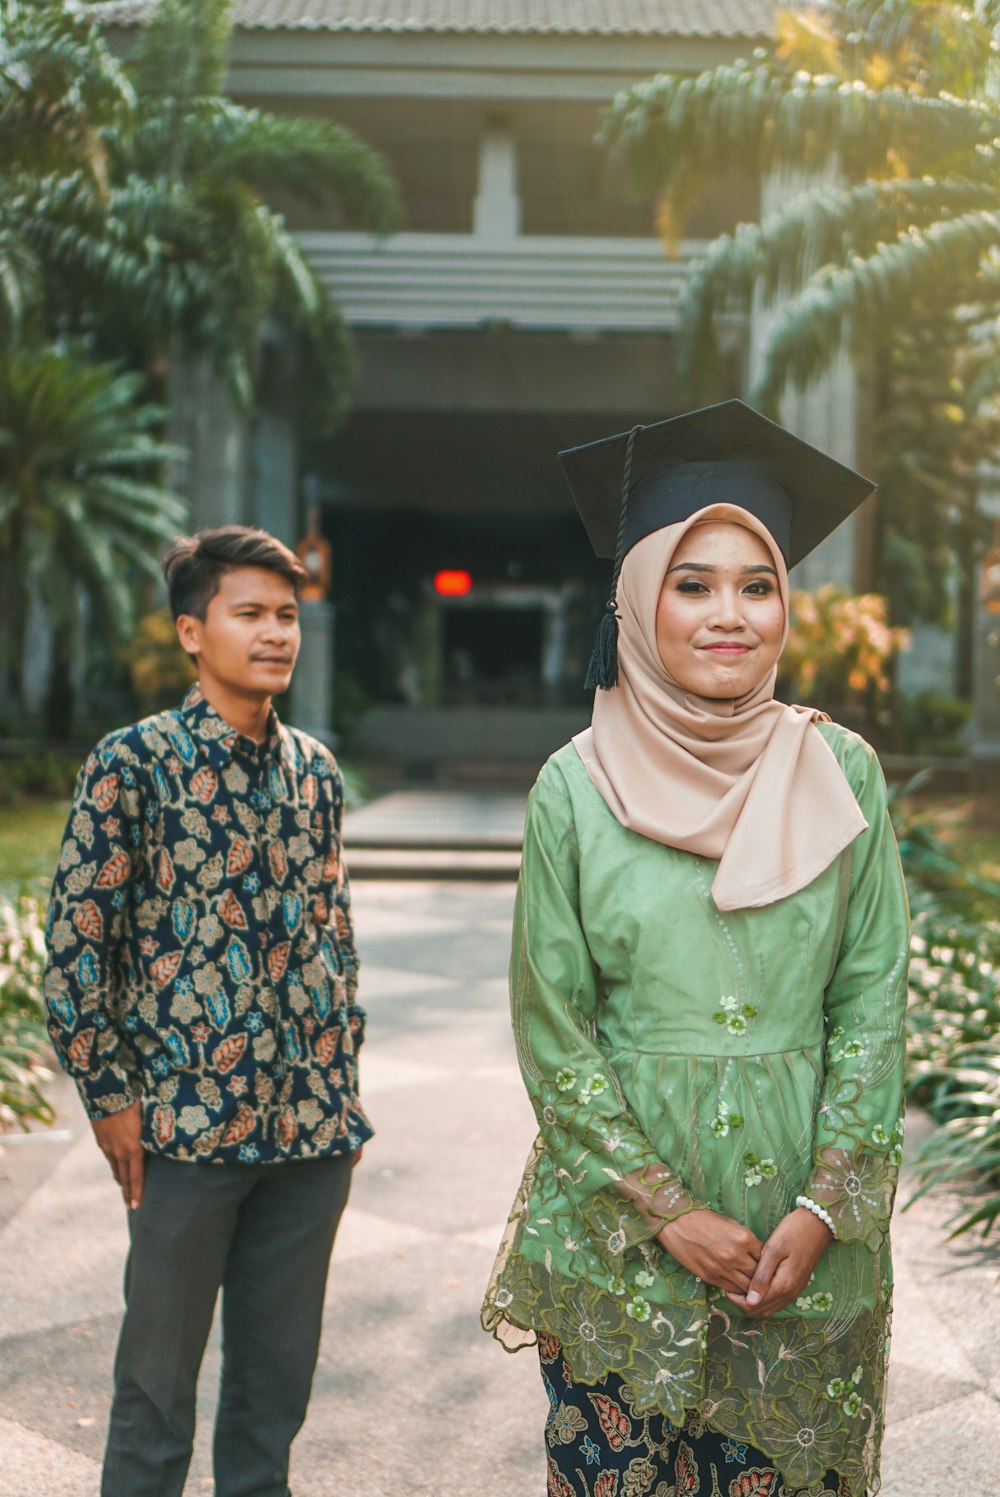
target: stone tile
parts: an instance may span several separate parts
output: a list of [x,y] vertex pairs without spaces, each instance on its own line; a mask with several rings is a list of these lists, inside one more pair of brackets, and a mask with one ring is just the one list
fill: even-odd
[[359,982],[359,998],[367,1011],[377,1007],[384,998],[402,998],[409,1004],[423,995],[431,993],[441,993],[457,984],[458,979],[447,977],[441,974],[416,974],[403,968],[367,963],[362,966],[362,976]]
[[[42,1334],[32,1332],[5,1340],[0,1361],[0,1403],[4,1416],[39,1437],[49,1439],[66,1452],[72,1451],[97,1463],[103,1451],[110,1395],[112,1365],[120,1314],[114,1313],[47,1330]],[[3,1483],[4,1467],[0,1459],[0,1489],[6,1497],[15,1497],[16,1490]],[[92,1478],[87,1497],[97,1490]],[[0,1434],[0,1453],[3,1449],[3,1438]]]
[[893,1424],[887,1431],[883,1455],[883,1484],[880,1497],[944,1497],[968,1493],[968,1497],[994,1497],[998,1490],[997,1472],[1000,1467],[1000,1406],[979,1390],[930,1412],[918,1412]]
[[0,1233],[0,1338],[101,1315],[120,1307],[122,1268],[127,1242],[126,1218],[121,1196],[88,1129],[64,1157],[59,1165]]
[[411,906],[411,892],[415,886],[411,882],[407,887],[405,896],[390,900],[385,897],[386,884],[367,884],[356,892],[352,888],[352,901],[355,913],[356,935],[362,958],[379,938],[387,936],[394,939],[421,937],[436,939],[453,934],[460,923],[455,917],[444,913],[432,914],[426,908],[421,910]]
[[366,1103],[371,1096],[400,1087],[432,1088],[448,1076],[450,1069],[413,1060],[394,1057],[379,1050],[377,1046],[371,1047],[366,1046],[362,1053],[363,1075],[363,1092]]
[[442,1234],[411,1225],[406,1222],[362,1210],[352,1205],[345,1213],[338,1231],[335,1256],[338,1267],[347,1260],[359,1258],[368,1261],[385,1254],[397,1255],[417,1247],[440,1241]]
[[[905,1230],[898,1229],[894,1234],[894,1307],[891,1365],[894,1371],[906,1368],[944,1379],[968,1391],[980,1385],[982,1380],[975,1366],[966,1353],[959,1338],[957,1325],[941,1315],[934,1299],[926,1294],[906,1251],[909,1244]],[[930,1406],[910,1377],[900,1379],[919,1401],[918,1407]]]
[[99,1478],[99,1467],[95,1461],[73,1452],[54,1440],[5,1418],[0,1418],[0,1469],[5,1497],[89,1497],[96,1489]]

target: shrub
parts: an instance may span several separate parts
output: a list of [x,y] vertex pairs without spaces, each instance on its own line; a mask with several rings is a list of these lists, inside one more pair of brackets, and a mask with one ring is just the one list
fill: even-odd
[[[906,796],[918,781],[892,793],[891,806],[914,915],[910,978],[907,1093],[923,1106],[940,1126],[915,1161],[919,1184],[914,1200],[931,1188],[976,1168],[993,1192],[970,1210],[957,1212],[953,1236],[980,1225],[985,1236],[1000,1218],[1000,921],[995,916],[1000,886],[964,869],[928,824],[906,809]],[[982,916],[983,901],[988,901],[989,915]]]
[[909,645],[909,631],[888,625],[886,598],[875,594],[854,595],[829,583],[812,594],[798,590],[791,595],[792,618],[788,639],[779,667],[781,683],[791,694],[808,702],[818,702],[836,715],[837,710],[875,712],[890,689],[888,667],[894,655]]
[[45,951],[39,903],[24,896],[16,904],[0,896],[0,1132],[33,1121],[50,1123],[55,1115],[41,1088],[50,1075],[44,1064],[49,1052],[44,1020],[42,981]]
[[967,751],[964,735],[972,716],[972,704],[966,700],[930,690],[925,690],[913,695],[901,695],[896,702],[896,728],[899,741],[911,752],[926,753],[941,756],[960,756]]
[[197,677],[193,663],[180,647],[174,622],[169,609],[163,608],[147,614],[139,621],[133,638],[124,654],[136,699],[144,713],[151,713],[177,704]]
[[0,805],[11,805],[23,796],[30,795],[56,799],[67,798],[71,795],[80,766],[80,756],[70,756],[50,751],[45,753],[13,756],[0,759]]

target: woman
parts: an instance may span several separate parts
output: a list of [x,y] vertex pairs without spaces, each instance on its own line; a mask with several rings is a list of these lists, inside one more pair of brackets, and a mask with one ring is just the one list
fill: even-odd
[[734,401],[561,456],[598,552],[615,555],[615,584],[596,657],[593,726],[548,760],[529,799],[511,966],[512,1011],[520,1063],[541,1126],[484,1304],[484,1324],[510,1349],[537,1342],[552,1410],[546,1428],[549,1497],[799,1497],[860,1497],[877,1490],[890,1302],[888,1223],[900,1153],[908,924],[905,892],[876,756],[862,740],[817,712],[774,701],[775,669],[788,632],[788,569],[872,489],[868,483]]

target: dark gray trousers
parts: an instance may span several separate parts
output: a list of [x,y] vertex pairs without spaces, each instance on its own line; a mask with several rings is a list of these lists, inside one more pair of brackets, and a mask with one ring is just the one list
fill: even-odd
[[126,1309],[115,1364],[115,1386],[100,1497],[181,1497],[192,1453],[198,1373],[221,1287],[223,1364],[214,1440],[215,1497],[287,1497],[289,1448],[305,1417],[318,1350],[328,1264],[336,1230],[348,1196],[351,1173],[349,1156],[264,1166],[193,1164],[148,1156],[141,1208],[128,1214],[131,1244],[125,1278]]

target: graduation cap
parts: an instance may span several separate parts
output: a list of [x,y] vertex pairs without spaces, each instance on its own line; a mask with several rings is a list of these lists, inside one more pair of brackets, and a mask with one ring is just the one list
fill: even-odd
[[616,588],[624,556],[637,541],[661,527],[684,521],[708,505],[726,503],[746,509],[769,529],[790,568],[808,554],[874,491],[875,484],[764,417],[737,398],[559,453],[559,459],[596,554],[614,560],[611,594],[587,677],[586,687],[618,684]]

